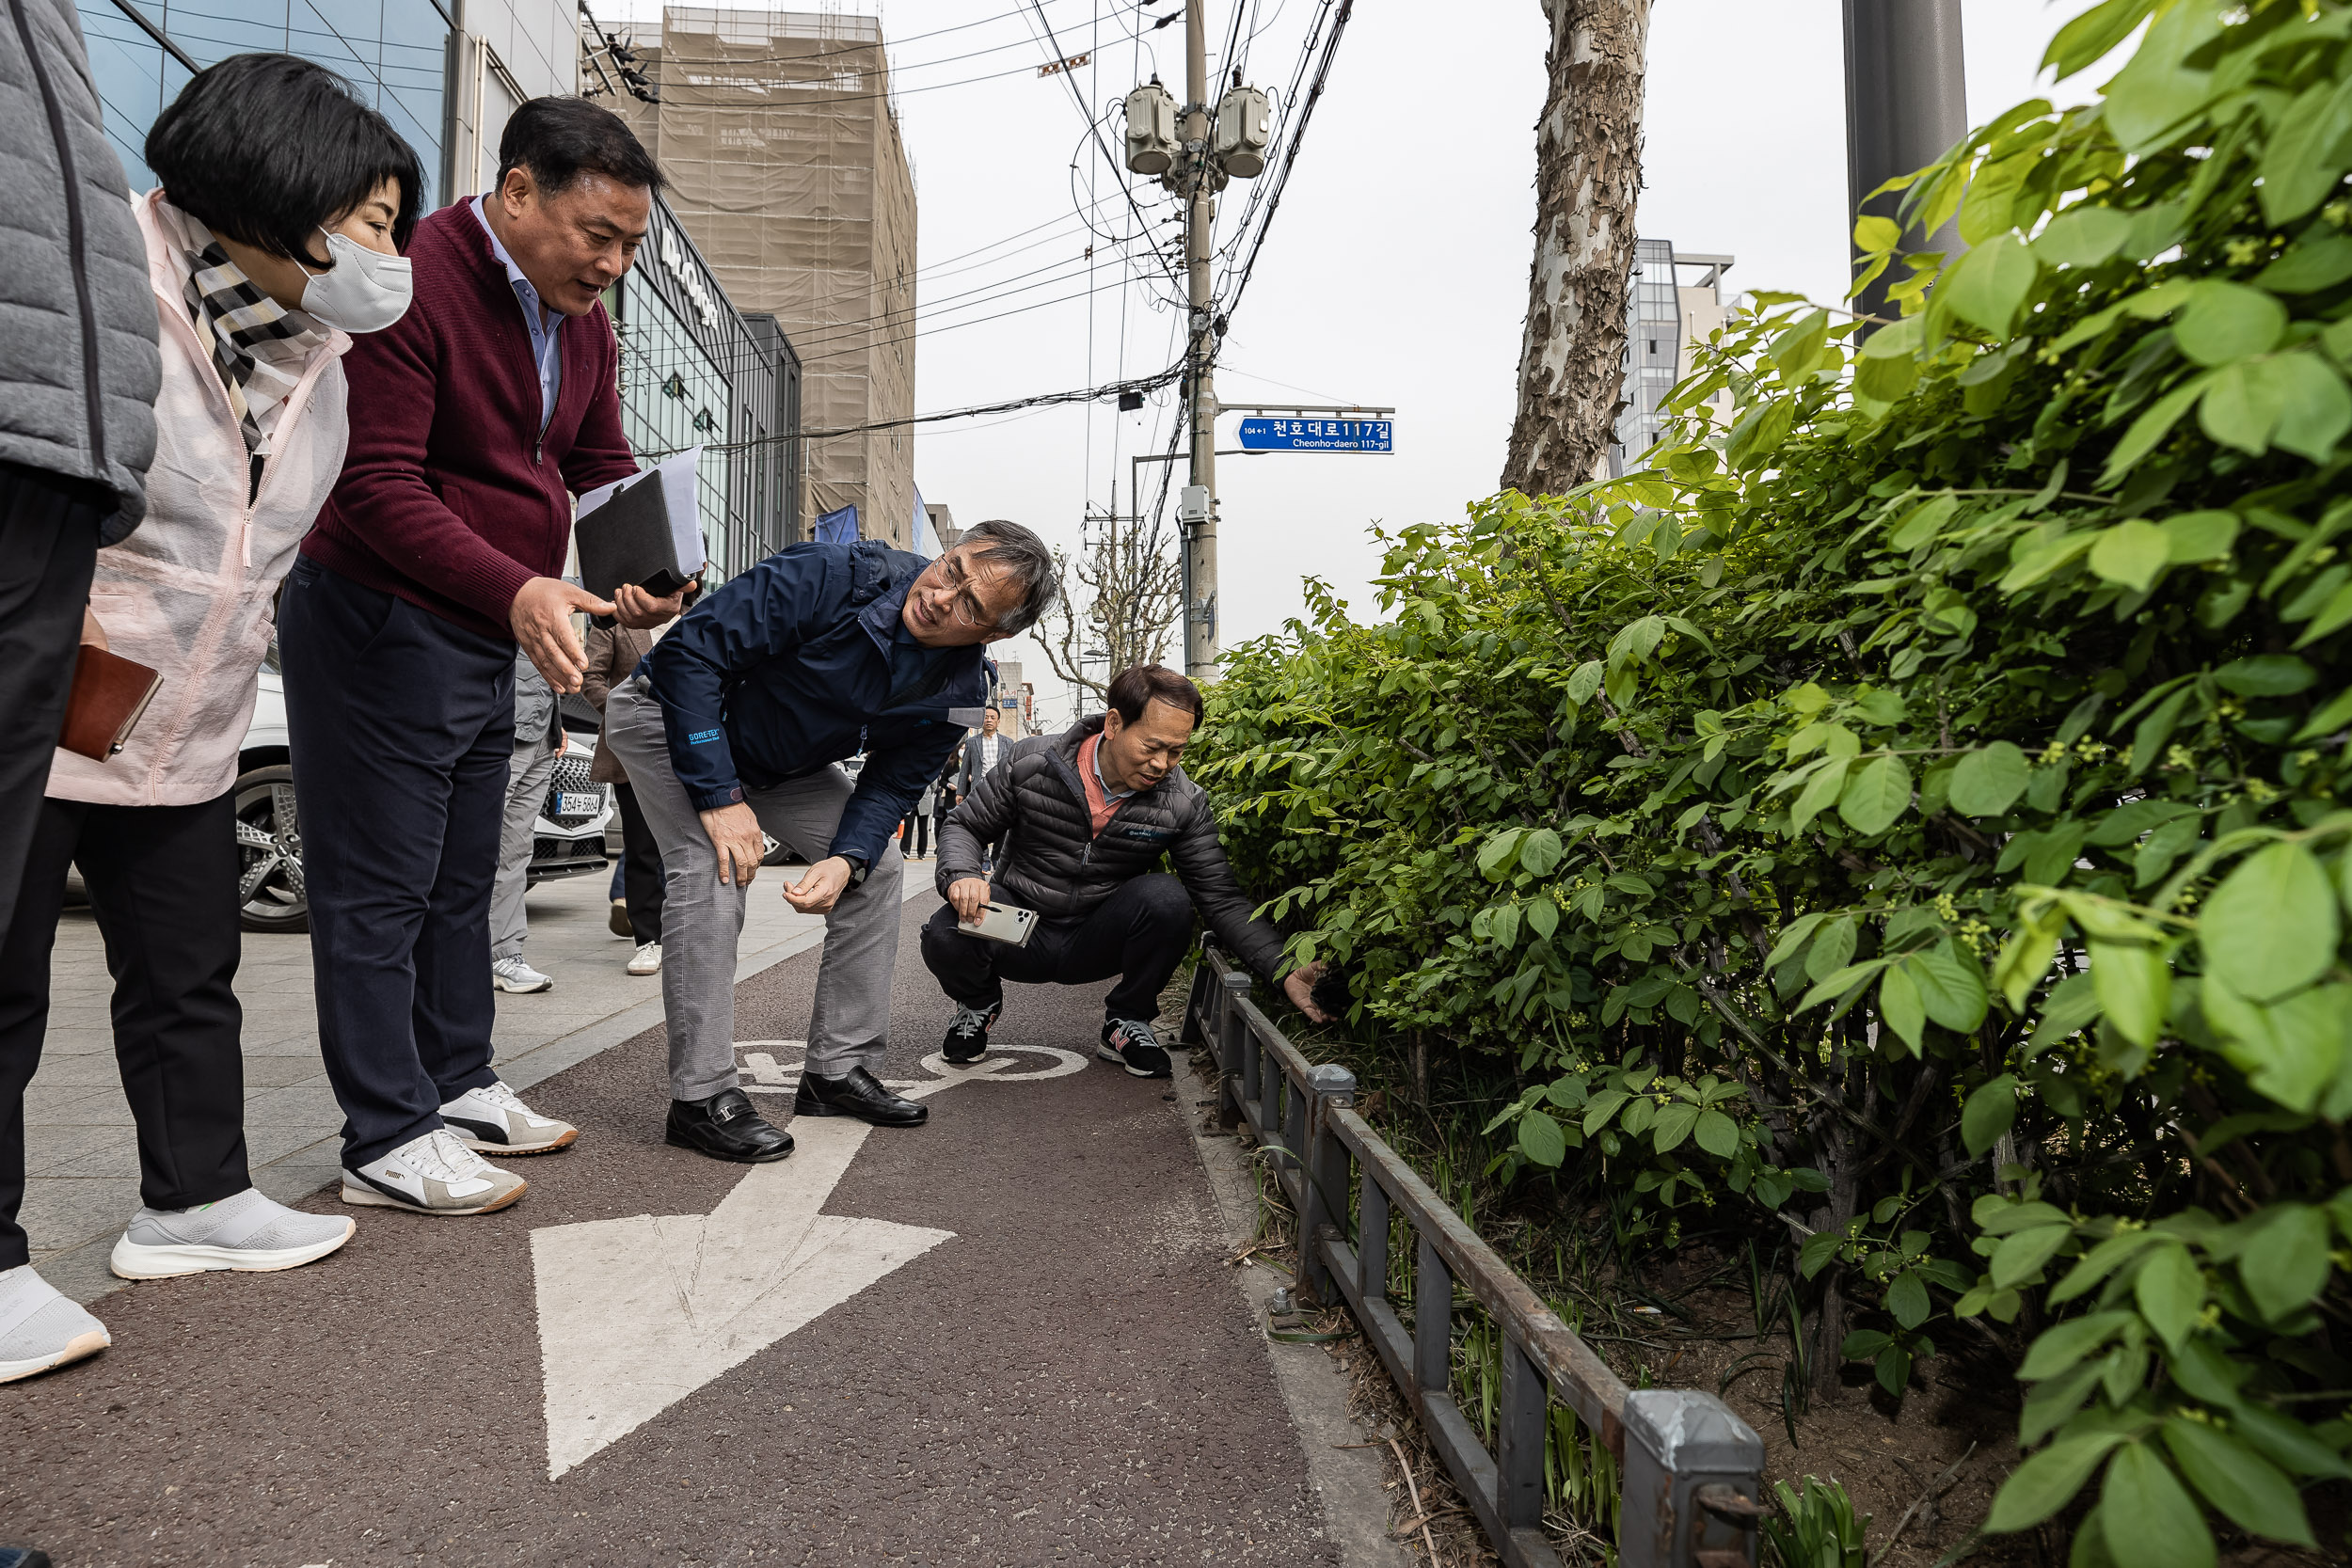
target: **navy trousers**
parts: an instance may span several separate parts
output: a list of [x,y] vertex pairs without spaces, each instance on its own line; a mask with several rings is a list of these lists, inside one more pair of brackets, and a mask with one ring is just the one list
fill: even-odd
[[320,1038],[326,1069],[345,1115],[343,1164],[356,1168],[439,1126],[438,1106],[491,1081],[493,1006],[488,921],[514,733],[514,644],[466,630],[391,595],[365,588],[302,557],[288,578],[278,625],[310,913]]

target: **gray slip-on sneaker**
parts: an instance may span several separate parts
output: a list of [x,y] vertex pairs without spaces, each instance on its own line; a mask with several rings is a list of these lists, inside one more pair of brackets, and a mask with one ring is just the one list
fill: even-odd
[[153,1279],[208,1271],[269,1272],[294,1268],[314,1261],[342,1247],[357,1228],[348,1216],[310,1214],[287,1209],[252,1187],[225,1199],[180,1212],[141,1207],[112,1251],[111,1272],[126,1279]]
[[47,1284],[28,1264],[0,1273],[0,1384],[20,1380],[97,1354],[112,1343],[106,1330],[91,1314]]

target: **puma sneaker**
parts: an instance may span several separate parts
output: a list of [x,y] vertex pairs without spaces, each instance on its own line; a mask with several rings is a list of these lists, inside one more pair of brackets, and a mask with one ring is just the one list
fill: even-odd
[[345,1203],[398,1209],[433,1215],[469,1215],[499,1211],[519,1198],[528,1186],[522,1179],[486,1164],[446,1127],[430,1132],[358,1168],[344,1167],[341,1196]]
[[1112,1019],[1105,1022],[1097,1053],[1101,1059],[1121,1065],[1130,1075],[1148,1079],[1172,1077],[1169,1054],[1158,1042],[1153,1022]]
[[539,1116],[529,1109],[504,1082],[496,1082],[469,1091],[439,1108],[442,1120],[460,1141],[474,1151],[513,1156],[545,1153],[566,1148],[579,1137],[578,1129],[569,1123]]
[[15,1381],[98,1354],[112,1342],[104,1327],[81,1307],[56,1291],[27,1264],[0,1272],[0,1384]]
[[294,1268],[316,1260],[342,1247],[357,1228],[348,1216],[310,1214],[282,1207],[253,1187],[226,1198],[185,1210],[171,1211],[144,1207],[136,1212],[112,1251],[109,1267],[116,1275],[129,1279],[153,1279],[208,1271],[270,1272]]

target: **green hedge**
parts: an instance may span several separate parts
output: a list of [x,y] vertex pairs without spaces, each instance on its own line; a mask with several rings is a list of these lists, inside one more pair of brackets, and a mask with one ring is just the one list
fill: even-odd
[[[1693,1225],[1788,1234],[1839,1349],[1899,1396],[1938,1344],[2008,1357],[2025,1382],[2024,1462],[1998,1495],[1991,1528],[2026,1528],[2084,1496],[2075,1562],[2210,1564],[2216,1528],[2311,1544],[2305,1490],[2350,1475],[2352,970],[2347,968],[2352,496],[2344,482],[2352,412],[2352,9],[2332,0],[2109,0],[2060,32],[2050,55],[2070,75],[2154,18],[2127,65],[2087,107],[2020,104],[1915,179],[1906,198],[1928,230],[1954,214],[1969,248],[1954,261],[1888,256],[1905,314],[1861,341],[1849,315],[1774,294],[1715,337],[1643,473],[1535,501],[1509,493],[1388,538],[1380,625],[1359,626],[1318,585],[1306,621],[1230,657],[1196,770],[1225,804],[1230,843],[1304,956],[1330,957],[1350,975],[1358,1026],[1441,1039],[1526,1084],[1491,1127],[1502,1169],[1613,1194],[1664,1240]],[[1892,247],[1894,225],[1865,219],[1860,243]]]

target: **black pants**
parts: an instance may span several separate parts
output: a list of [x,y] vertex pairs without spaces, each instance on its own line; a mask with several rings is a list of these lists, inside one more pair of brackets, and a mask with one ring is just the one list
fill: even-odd
[[660,942],[663,894],[663,868],[658,843],[630,785],[623,782],[614,786],[623,824],[623,872],[627,911],[635,942],[642,944]]
[[902,822],[899,835],[902,853],[919,857],[928,852],[930,823],[930,815],[919,810],[910,814]]
[[[1105,1001],[1107,1018],[1150,1021],[1156,1016],[1159,997],[1192,940],[1193,908],[1180,879],[1168,873],[1152,873],[1122,884],[1102,904],[1084,916],[1041,921],[1026,944],[1018,947],[961,933],[954,909],[944,904],[921,929],[921,951],[926,963],[950,998],[982,1011],[1003,1001],[1002,982],[1079,985],[1120,976]],[[992,886],[992,901],[1009,902]]]
[[113,497],[103,487],[12,464],[0,464],[0,931],[8,927],[65,709],[103,521],[115,510]]
[[322,1055],[343,1111],[344,1165],[356,1168],[439,1126],[438,1105],[494,1081],[488,911],[499,854],[514,732],[514,644],[469,631],[391,595],[365,588],[303,557],[288,578],[278,624],[294,783],[299,800]]
[[34,812],[32,842],[0,952],[0,1271],[27,1262],[27,1238],[16,1222],[24,1188],[24,1092],[40,1060],[50,1001],[52,957],[69,863],[79,864],[103,937],[114,987],[111,1014],[121,1082],[136,1123],[143,1203],[160,1209],[183,1209],[225,1198],[250,1186],[243,1128],[241,1009],[231,985],[239,963],[238,854],[232,792],[199,805],[124,807],[44,799]]

